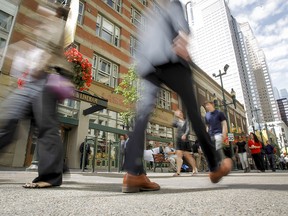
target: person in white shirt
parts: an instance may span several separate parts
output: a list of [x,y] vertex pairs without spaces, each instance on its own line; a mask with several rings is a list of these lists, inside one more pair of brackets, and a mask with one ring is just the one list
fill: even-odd
[[173,147],[173,142],[171,142],[168,144],[169,145],[165,147],[164,152],[167,158],[167,159],[170,163],[170,167],[169,172],[170,170],[174,172],[178,171],[177,170],[176,163],[177,154],[176,156],[176,151]]

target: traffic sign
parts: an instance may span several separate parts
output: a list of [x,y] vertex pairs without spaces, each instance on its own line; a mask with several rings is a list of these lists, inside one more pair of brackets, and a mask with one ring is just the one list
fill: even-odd
[[230,141],[234,141],[234,134],[232,133],[228,133],[228,140]]

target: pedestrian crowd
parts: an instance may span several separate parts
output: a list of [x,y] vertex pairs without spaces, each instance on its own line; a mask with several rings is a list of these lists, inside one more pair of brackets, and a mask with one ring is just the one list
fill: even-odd
[[[121,136],[119,164],[122,170],[126,172],[123,178],[122,193],[132,193],[142,191],[154,191],[160,189],[160,185],[148,178],[143,160],[153,164],[153,154],[164,154],[169,163],[169,170],[173,172],[175,177],[181,176],[182,171],[191,171],[192,175],[197,175],[198,172],[209,172],[209,178],[212,183],[217,183],[225,176],[229,174],[233,166],[231,158],[235,161],[239,159],[241,165],[244,172],[249,172],[251,167],[248,163],[248,152],[251,153],[256,169],[265,173],[265,160],[269,163],[272,171],[276,171],[275,154],[275,147],[268,142],[263,145],[254,133],[251,133],[247,143],[246,137],[240,136],[235,144],[235,152],[229,151],[227,139],[227,121],[225,115],[214,107],[213,101],[206,101],[204,105],[207,111],[204,123],[200,114],[193,87],[193,78],[191,74],[191,66],[193,59],[189,56],[188,47],[190,30],[183,11],[183,7],[180,1],[156,0],[159,7],[159,13],[153,13],[147,21],[147,28],[145,32],[139,33],[139,46],[136,54],[137,72],[142,81],[141,96],[137,106],[133,129],[129,136]],[[28,46],[35,48],[35,52],[42,58],[41,64],[29,69],[29,74],[33,77],[10,95],[1,105],[0,126],[0,148],[9,145],[13,140],[15,128],[20,120],[27,118],[33,119],[38,130],[37,150],[39,155],[38,176],[30,183],[25,184],[24,188],[41,188],[58,186],[62,185],[62,175],[65,170],[63,162],[63,146],[59,132],[59,124],[57,116],[56,105],[60,98],[57,92],[51,90],[51,86],[48,85],[51,73],[63,75],[67,75],[70,71],[69,67],[56,63],[64,58],[61,54],[64,48],[62,40],[57,40],[53,37],[46,38],[47,34],[40,31],[45,30],[48,25],[56,35],[61,35],[58,30],[64,28],[68,13],[68,9],[58,5],[55,13],[47,13],[47,7],[44,11],[39,7],[39,16],[53,23],[44,22],[35,30],[36,41],[45,42],[50,46],[35,45],[31,39]],[[150,116],[154,109],[158,92],[163,84],[178,94],[183,102],[183,110],[175,110],[175,119],[171,123],[177,130],[175,143],[172,142],[166,145],[156,142],[156,146],[150,149],[144,149],[145,132]],[[81,156],[80,165],[83,169],[87,168],[88,163],[87,159],[91,153],[90,147],[82,143],[80,150]],[[191,127],[195,133],[197,139],[194,144],[189,138]],[[279,157],[279,164],[281,168],[286,169],[286,158]],[[267,156],[264,160],[263,154]]]

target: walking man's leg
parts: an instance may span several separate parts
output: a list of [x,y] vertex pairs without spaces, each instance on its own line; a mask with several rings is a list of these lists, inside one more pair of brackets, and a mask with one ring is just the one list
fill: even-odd
[[144,146],[145,132],[149,119],[150,115],[154,108],[156,103],[156,99],[159,88],[156,84],[144,79],[142,82],[140,100],[136,107],[137,111],[135,125],[132,134],[129,135],[129,139],[126,145],[126,149],[124,165],[124,170],[128,171],[123,180],[122,192],[138,192],[141,190],[158,190],[161,188],[158,184],[151,182],[146,175],[143,164]]
[[37,143],[38,147],[37,146],[39,156],[38,173],[38,177],[32,181],[35,183],[40,182],[44,182],[48,183],[52,186],[60,186],[62,183],[62,177],[64,157],[63,152],[63,146],[60,135],[60,130],[57,112],[57,99],[55,94],[51,92],[45,87],[39,96],[39,97],[34,100],[33,105],[33,114],[35,118],[37,126],[39,130],[39,134]]

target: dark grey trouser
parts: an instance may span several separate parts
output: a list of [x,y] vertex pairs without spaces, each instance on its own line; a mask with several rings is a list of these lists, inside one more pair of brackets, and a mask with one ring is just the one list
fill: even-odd
[[275,155],[273,154],[267,154],[267,157],[269,161],[270,167],[273,171],[276,170],[275,157]]
[[194,93],[193,84],[191,74],[191,70],[181,64],[168,64],[160,67],[158,72],[143,80],[145,86],[141,88],[142,94],[137,109],[137,113],[134,130],[130,136],[126,146],[126,153],[124,165],[124,169],[129,173],[136,175],[145,173],[143,166],[144,142],[144,138],[145,130],[149,121],[149,117],[155,106],[158,90],[159,92],[159,86],[163,83],[177,93],[181,98],[187,110],[188,117],[192,122],[192,126],[200,143],[203,153],[204,153],[208,163],[210,171],[214,171],[218,168],[217,155],[215,147],[206,131],[206,129],[201,117]]
[[56,96],[45,87],[46,79],[44,78],[39,80],[28,83],[22,89],[18,89],[13,93],[1,104],[0,115],[0,149],[12,142],[15,134],[15,128],[17,127],[18,121],[22,119],[34,117],[36,125],[39,131],[37,143],[37,149],[39,157],[38,172],[38,177],[32,181],[34,182],[43,181],[48,182],[55,186],[62,185],[63,157],[63,146],[60,135],[58,118],[56,109],[57,101]]

